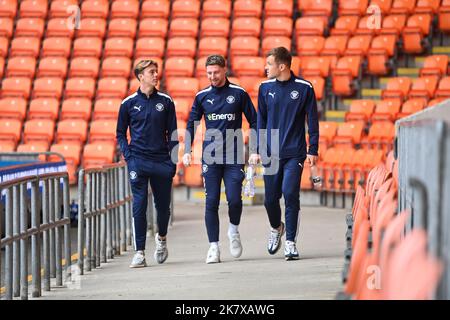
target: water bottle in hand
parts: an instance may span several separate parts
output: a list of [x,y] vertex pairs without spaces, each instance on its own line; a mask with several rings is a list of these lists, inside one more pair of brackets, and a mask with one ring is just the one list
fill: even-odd
[[249,166],[247,169],[246,176],[246,182],[244,188],[244,195],[247,197],[254,197],[255,193],[255,186],[254,181],[255,171],[253,166]]
[[311,167],[311,179],[313,183],[315,189],[320,188],[322,187],[322,179],[319,174],[318,171],[317,167],[318,166],[314,165],[312,166]]

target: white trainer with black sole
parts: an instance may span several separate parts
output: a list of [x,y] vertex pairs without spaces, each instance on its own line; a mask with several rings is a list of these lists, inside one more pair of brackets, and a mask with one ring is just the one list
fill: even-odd
[[145,255],[144,251],[137,251],[133,257],[132,261],[129,267],[132,268],[140,268],[145,267],[147,266],[146,262]]
[[288,239],[285,244],[284,255],[285,253],[285,258],[287,261],[294,260],[299,260],[299,254],[296,247],[296,243],[292,241],[288,241]]
[[281,232],[276,229],[272,229],[269,235],[268,246],[268,250],[269,254],[273,255],[274,254],[280,249],[281,245],[281,238],[285,232],[285,225],[282,221],[281,224]]
[[158,233],[155,235],[155,239],[156,247],[154,254],[154,257],[158,264],[161,264],[165,262],[168,257],[167,241],[166,240],[162,240],[159,238],[159,234]]

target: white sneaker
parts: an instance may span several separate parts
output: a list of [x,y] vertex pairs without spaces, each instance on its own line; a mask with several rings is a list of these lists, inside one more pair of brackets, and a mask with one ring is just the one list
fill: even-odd
[[208,251],[206,262],[207,264],[218,263],[220,262],[220,251],[218,246],[212,245],[211,245]]
[[157,263],[161,264],[165,262],[168,256],[167,241],[165,240],[161,240],[159,239],[159,235],[158,232],[155,236],[156,249],[154,253],[154,257],[157,262]]
[[239,233],[234,233],[236,234],[228,234],[228,235],[230,242],[230,251],[231,255],[235,258],[239,258],[241,256],[242,252],[242,246]]
[[272,229],[270,233],[268,242],[268,246],[267,246],[269,254],[273,255],[274,254],[278,251],[281,246],[281,238],[283,235],[285,231],[285,225],[282,221],[281,224],[281,231],[275,230],[277,229]]
[[298,260],[299,258],[299,254],[297,250],[295,242],[287,240],[285,244],[284,255],[285,253],[285,258],[287,261],[292,260]]
[[137,251],[135,254],[129,267],[132,268],[138,268],[145,267],[147,266],[145,258],[145,255],[144,251]]

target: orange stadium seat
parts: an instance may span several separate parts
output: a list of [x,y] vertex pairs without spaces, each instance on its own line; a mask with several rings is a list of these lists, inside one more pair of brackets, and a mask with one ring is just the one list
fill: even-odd
[[40,60],[37,72],[37,77],[54,77],[65,78],[67,74],[68,64],[67,58],[63,57],[48,57]]
[[386,14],[389,13],[390,10],[392,5],[393,0],[371,0],[369,6],[374,6],[378,7],[382,14]]
[[396,54],[396,35],[381,35],[376,37],[372,40],[371,47],[368,53],[368,73],[375,75],[384,75],[388,73],[392,67],[389,64],[389,59]]
[[442,2],[439,8],[438,13],[438,27],[441,31],[446,33],[450,32],[450,0],[442,0]]
[[0,37],[0,57],[1,57],[5,58],[8,54],[9,43],[9,39],[6,37]]
[[53,97],[59,100],[61,98],[63,90],[63,79],[55,77],[42,77],[44,78],[39,78],[34,81],[34,86],[32,94],[33,98],[46,97]]
[[393,34],[397,36],[401,35],[402,32],[406,24],[407,18],[408,17],[404,14],[392,14],[385,17],[384,17],[381,30],[380,31],[381,34]]
[[166,19],[160,18],[147,18],[140,21],[139,28],[138,36],[139,38],[146,37],[158,37],[165,38],[167,33],[168,27],[168,22]]
[[346,50],[344,53],[346,56],[353,55],[367,56],[371,43],[372,39],[372,35],[355,35],[349,39]]
[[407,25],[404,29],[402,34],[403,44],[403,51],[407,53],[420,53],[424,51],[423,42],[424,38],[429,35],[431,28],[432,19],[431,15],[427,14],[414,14],[408,18]]
[[49,119],[54,121],[58,118],[59,108],[59,101],[54,98],[36,98],[31,101],[28,114],[28,119]]
[[71,78],[67,80],[66,84],[65,93],[65,98],[76,97],[84,97],[92,99],[94,95],[95,87],[95,80],[91,78],[83,77],[74,77],[76,78]]
[[227,56],[228,43],[228,39],[224,37],[204,37],[206,38],[201,38],[199,42],[198,52],[197,56],[200,57],[207,56],[213,54],[219,54],[225,57]]
[[385,90],[382,91],[382,98],[394,98],[398,99],[402,101],[406,98],[410,89],[412,81],[411,78],[405,77],[394,77],[389,79]]
[[[76,143],[72,143],[64,141],[64,142],[54,144],[50,147],[50,151],[53,152],[60,153],[65,159],[66,163],[71,164],[77,167],[80,163],[81,157],[81,145]],[[60,157],[50,156],[49,157],[49,161],[58,161]]]
[[31,79],[23,77],[11,77],[9,78],[4,78],[2,82],[2,97],[6,97],[10,96],[21,97],[28,99],[31,89]]
[[396,118],[399,119],[412,114],[420,111],[424,109],[426,105],[426,101],[424,99],[418,98],[414,98],[408,100],[403,103],[401,110],[401,112],[397,114]]
[[192,77],[194,73],[194,65],[195,63],[194,59],[187,57],[171,57],[166,60],[165,67],[165,73],[166,77],[174,77],[178,76],[185,77]]
[[76,0],[56,0],[51,2],[50,6],[49,17],[52,18],[58,17],[62,18],[66,18],[73,14],[77,12],[78,11],[71,11],[76,8],[80,10],[78,6],[78,1]]
[[366,148],[381,149],[386,153],[392,150],[395,133],[395,127],[393,123],[389,121],[379,121],[381,122],[376,122],[372,124],[369,130],[368,136],[361,141],[361,145]]
[[171,21],[170,26],[169,33],[169,37],[189,37],[196,38],[198,33],[199,22],[198,19],[190,18],[176,18]]
[[134,42],[135,41],[131,38],[125,37],[113,37],[115,38],[110,38],[106,40],[105,44],[104,53],[104,57],[119,56],[124,56],[130,58],[133,56]]
[[382,25],[382,21],[383,19],[381,15],[379,16],[367,15],[360,18],[357,28],[355,32],[355,35],[367,35],[374,36],[378,34],[381,29]]
[[0,3],[0,17],[3,18],[13,18],[16,16],[17,10],[17,1],[5,0],[1,0]]
[[[30,153],[34,153],[47,152],[48,150],[48,144],[37,141],[38,142],[32,142],[18,145],[17,148],[16,152]],[[45,155],[41,155],[37,158],[42,161],[46,161],[46,157]]]
[[200,13],[200,1],[198,0],[175,0],[172,4],[172,18],[185,17],[198,18]]
[[41,18],[45,19],[47,15],[47,2],[42,1],[30,0],[25,0],[20,3],[19,15],[23,18],[25,17],[36,18]]
[[0,36],[7,37],[8,39],[11,38],[11,37],[13,33],[13,28],[14,24],[12,19],[6,18],[1,18],[0,21]]
[[188,100],[190,99],[177,98],[173,100],[175,101],[174,102],[176,113],[177,119],[185,120],[185,122],[188,118],[191,107],[192,101]]
[[338,14],[339,16],[346,15],[356,15],[363,16],[366,12],[366,10],[368,6],[368,0],[341,0],[339,1]]
[[234,3],[233,9],[234,17],[253,17],[260,18],[262,13],[262,1],[260,0],[236,0]]
[[325,150],[332,145],[333,141],[334,138],[337,132],[338,124],[337,122],[327,121],[319,121],[319,131],[320,135],[319,142],[319,150]]
[[6,98],[0,99],[0,118],[9,118],[16,119],[22,121],[25,119],[26,112],[27,106],[27,102],[25,99],[21,98],[9,97],[11,98]]
[[361,70],[360,68],[362,60],[360,56],[340,57],[332,74],[332,84],[333,92],[337,95],[344,96],[348,96],[353,94],[355,90],[357,85],[354,81],[355,78],[361,79]]
[[306,80],[311,82],[313,86],[316,98],[319,101],[323,99],[324,98],[325,88],[325,78],[318,76],[306,76],[305,78]]
[[435,93],[435,97],[440,98],[450,98],[450,76],[448,76],[443,78],[442,78],[439,83],[438,87]]
[[326,56],[305,56],[301,58],[300,72],[304,76],[316,76],[318,75],[324,77],[328,77],[330,70],[330,58]]
[[203,18],[208,17],[216,17],[229,18],[231,13],[231,1],[211,0],[207,0],[203,2],[202,12]]
[[264,5],[264,9],[265,17],[278,16],[292,17],[293,13],[293,0],[267,0]]
[[135,38],[136,34],[137,25],[137,21],[135,19],[125,18],[118,18],[114,19],[111,19],[109,23],[107,36],[110,37],[124,37]]
[[120,106],[121,106],[121,99],[113,98],[106,98],[102,99],[98,99],[95,103],[94,108],[93,120],[104,119],[117,119]]
[[19,56],[30,56],[36,58],[38,57],[40,49],[40,45],[41,43],[39,38],[27,37],[17,37],[19,38],[15,38],[11,41],[10,56],[10,57]]
[[313,55],[316,56],[320,54],[323,49],[325,42],[325,38],[321,36],[301,36],[297,38],[297,52],[299,56],[309,55]]
[[72,42],[70,38],[62,37],[50,37],[52,38],[48,38],[44,39],[42,47],[42,57],[55,56],[59,56],[67,58],[70,56]]
[[75,31],[76,28],[70,28],[68,25],[67,18],[53,18],[48,21],[46,33],[46,37],[67,37],[71,39],[74,37]]
[[379,121],[394,121],[397,119],[397,115],[400,111],[401,106],[401,102],[399,100],[395,99],[384,99],[386,100],[382,100],[378,101],[374,112],[371,118],[372,122]]
[[36,59],[33,57],[22,57],[14,57],[9,59],[8,64],[6,70],[6,76],[11,77],[25,77],[34,78],[36,65]]
[[289,51],[291,47],[291,38],[290,38],[283,36],[267,36],[269,37],[265,37],[262,41],[262,52],[263,56],[267,56],[265,55],[272,49],[276,47],[280,47],[281,46],[287,48]]
[[213,17],[209,18],[206,18],[202,20],[200,33],[201,37],[214,36],[220,36],[227,37],[227,39],[229,35],[230,21],[226,18]]
[[426,57],[423,66],[420,70],[420,76],[422,76],[435,75],[439,77],[443,76],[447,74],[449,59],[450,58],[446,55],[433,55]]
[[113,144],[106,142],[97,142],[95,143],[85,144],[82,159],[82,164],[84,168],[98,167],[104,164],[112,163],[114,159],[115,146]]
[[129,80],[129,88],[126,96],[131,95],[136,92],[139,87],[140,87],[140,83],[137,78],[133,78],[130,82]]
[[416,5],[414,11],[416,13],[425,13],[432,14],[430,13],[436,14],[438,13],[441,2],[441,0],[417,0]]
[[413,13],[415,6],[416,0],[393,0],[391,11],[393,13],[405,14],[409,14]]
[[131,68],[131,60],[127,57],[109,57],[104,59],[102,63],[101,74],[100,72],[101,77],[122,77],[127,78],[130,76]]
[[74,41],[73,54],[73,58],[80,57],[93,57],[100,58],[102,54],[102,50],[103,42],[101,38],[97,37],[89,36],[84,37],[80,37]]
[[422,77],[414,79],[411,89],[408,94],[409,98],[423,98],[427,100],[427,101],[434,97],[438,82],[438,78],[435,76],[425,76],[427,77]]
[[16,146],[13,142],[9,141],[1,140],[1,137],[0,140],[0,152],[12,152],[16,151]]
[[431,107],[436,105],[442,102],[443,101],[448,100],[445,98],[437,98],[430,100],[428,103],[427,107]]
[[349,36],[354,34],[355,33],[358,26],[359,18],[358,16],[340,16],[336,21],[333,29],[331,29],[330,34],[333,35],[347,35]]
[[7,143],[12,145],[14,149],[19,141],[21,136],[22,128],[22,123],[20,120],[14,119],[0,119],[0,140],[2,144]]
[[352,100],[349,110],[345,115],[345,121],[363,121],[367,123],[371,117],[374,111],[375,107],[375,102],[372,100]]
[[326,20],[319,16],[305,16],[297,19],[295,24],[296,36],[312,35],[323,36],[326,28]]
[[241,18],[236,18],[233,20],[232,27],[232,37],[240,36],[244,36],[259,37],[261,32],[261,20],[257,18],[251,17],[239,17]]
[[169,15],[169,12],[170,2],[165,0],[146,0],[142,3],[141,12],[141,17],[142,19],[149,18],[160,18],[167,19]]
[[166,79],[167,83],[166,82],[166,87],[169,93],[173,97],[189,97],[191,98],[195,96],[199,89],[199,80],[195,78],[170,77]]
[[278,36],[282,36],[291,37],[292,35],[293,25],[292,18],[290,17],[269,17],[264,20],[263,25],[263,32],[264,36],[274,35]]
[[98,77],[100,61],[94,57],[78,57],[71,60],[69,72],[69,77],[85,77],[96,78]]
[[91,100],[86,98],[70,98],[63,101],[61,109],[61,120],[70,119],[82,119],[88,121],[91,116]]
[[110,17],[114,19],[115,18],[131,18],[135,19],[138,17],[139,11],[139,5],[140,5],[138,0],[127,0],[123,1],[114,1],[111,6],[111,12]]
[[332,13],[332,5],[333,1],[331,0],[304,0],[302,1],[298,1],[297,6],[298,4],[298,9],[301,11],[303,15],[307,16],[311,15],[324,16],[330,16]]
[[98,37],[103,39],[105,35],[106,29],[106,20],[101,18],[83,18],[80,22],[80,28],[76,30],[76,36],[77,38],[82,37]]
[[343,147],[352,147],[360,143],[363,134],[363,130],[364,124],[361,122],[346,122],[341,124],[338,128],[337,133],[333,141],[336,147],[342,146]]
[[98,87],[96,97],[97,99],[104,98],[117,98],[121,99],[125,98],[126,94],[127,94],[128,82],[126,78],[118,77],[108,77],[98,80]]
[[325,40],[323,49],[321,53],[323,55],[342,56],[344,52],[347,47],[348,36],[330,36]]
[[238,77],[242,76],[254,76],[263,77],[265,72],[264,69],[265,59],[261,57],[244,56],[240,57],[234,57],[233,62],[232,68]]
[[2,57],[0,57],[0,77],[3,78],[5,65],[5,59]]
[[109,120],[104,119],[100,120],[96,120],[92,121],[90,125],[89,140],[90,143],[97,141],[108,141],[115,142],[116,136],[116,127],[117,121],[108,119]]
[[82,2],[81,9],[81,17],[84,18],[100,18],[105,19],[108,17],[109,9],[109,2],[107,1],[89,0],[87,0]]
[[167,57],[180,56],[189,57],[194,58],[196,53],[197,43],[196,38],[184,37],[176,37],[168,40],[166,54]]
[[25,36],[41,38],[43,34],[44,30],[44,27],[45,23],[43,19],[37,18],[20,18],[16,23],[15,36]]
[[238,36],[240,37],[235,37],[231,39],[230,46],[230,54],[232,57],[237,56],[245,56],[243,55],[252,56],[257,56],[259,51],[259,45],[260,41],[259,38],[251,36]]
[[26,121],[24,125],[23,141],[26,143],[33,141],[46,141],[49,145],[52,141],[54,136],[54,130],[55,124],[53,120],[45,119],[31,119],[33,120]]
[[58,121],[58,125],[56,135],[56,141],[57,143],[72,141],[79,142],[83,145],[87,138],[88,123],[82,119],[67,119],[65,120]]
[[136,57],[143,56],[150,56],[159,57],[159,58],[163,57],[165,48],[165,41],[163,38],[155,37],[145,37],[137,40],[136,44],[135,53]]

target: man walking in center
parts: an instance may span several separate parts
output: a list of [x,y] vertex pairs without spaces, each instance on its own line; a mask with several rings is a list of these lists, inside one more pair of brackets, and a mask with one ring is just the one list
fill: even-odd
[[[145,249],[147,226],[147,219],[146,214],[147,208],[148,186],[149,180],[151,187],[157,212],[157,218],[158,232],[155,237],[156,247],[154,254],[155,260],[161,264],[168,258],[168,252],[166,238],[170,212],[170,208],[172,181],[176,171],[176,165],[177,159],[171,159],[171,153],[177,155],[178,140],[171,140],[172,133],[177,130],[176,116],[174,104],[172,98],[166,94],[159,92],[156,88],[158,81],[158,64],[152,60],[143,60],[138,63],[134,70],[135,75],[140,82],[140,86],[136,92],[123,100],[119,112],[117,127],[117,139],[124,157],[127,163],[133,199],[133,218],[134,244],[136,252],[132,260],[130,268],[146,267]],[[127,128],[130,129],[131,140],[129,145],[127,139]]]
[[[264,174],[265,196],[265,206],[271,227],[268,243],[268,253],[274,255],[281,246],[281,238],[286,229],[286,240],[284,252],[285,260],[296,260],[300,258],[296,245],[300,214],[300,183],[304,163],[311,166],[317,162],[319,129],[316,99],[313,87],[311,83],[295,76],[290,69],[292,57],[288,50],[282,46],[273,49],[268,53],[265,68],[269,80],[262,82],[259,89],[258,98],[258,123],[259,151],[260,155],[263,149],[269,151],[270,161],[278,161],[276,174]],[[280,200],[282,195],[284,196],[286,225],[282,222]],[[279,141],[271,141],[270,130],[279,130]],[[308,151],[305,138],[305,124],[307,118],[310,145]],[[279,150],[271,150],[274,144],[279,145]],[[260,132],[267,129],[267,134]],[[266,168],[267,164],[262,163]]]
[[[184,163],[187,167],[192,162],[191,149],[195,127],[204,115],[205,116],[206,132],[203,143],[202,170],[206,195],[205,222],[210,246],[207,254],[206,263],[220,263],[219,234],[219,219],[218,212],[222,178],[225,185],[225,191],[228,203],[229,224],[228,235],[230,242],[230,254],[237,259],[242,253],[242,246],[238,229],[242,212],[242,183],[245,176],[244,169],[244,159],[242,151],[243,139],[241,130],[242,126],[242,114],[244,114],[252,129],[256,130],[256,111],[247,92],[242,88],[229,82],[226,76],[226,66],[225,59],[219,55],[210,55],[206,61],[206,72],[211,85],[205,89],[198,92],[195,98],[189,118],[186,131]],[[250,160],[257,158],[256,148],[250,147]],[[211,155],[206,154],[205,150],[212,150]]]

